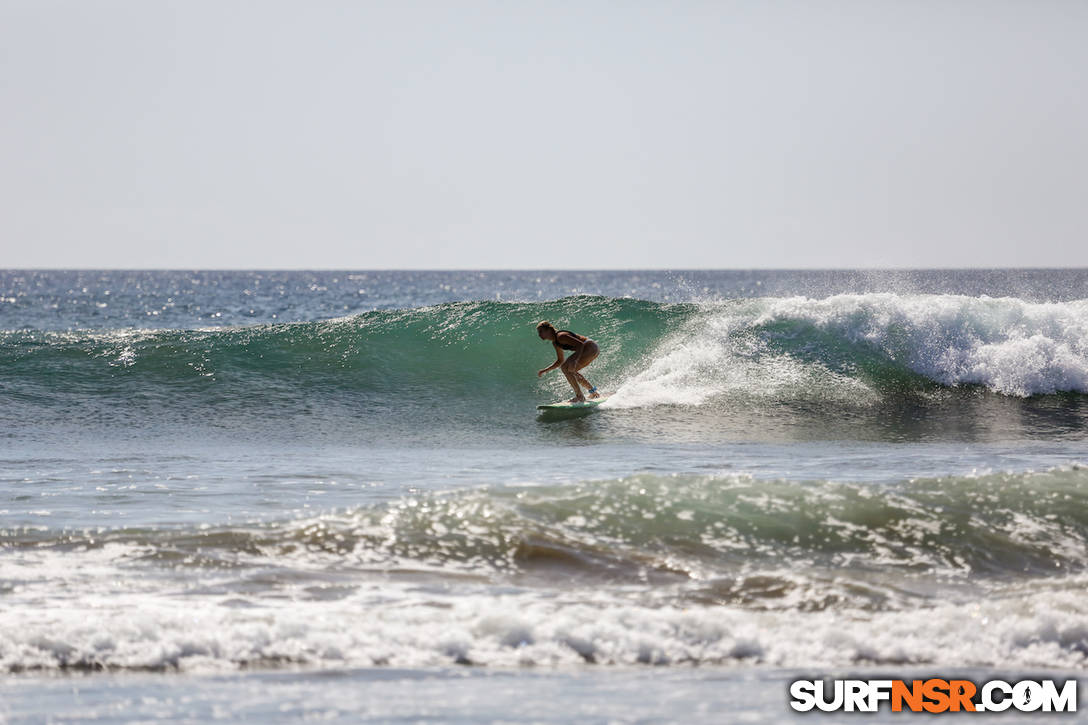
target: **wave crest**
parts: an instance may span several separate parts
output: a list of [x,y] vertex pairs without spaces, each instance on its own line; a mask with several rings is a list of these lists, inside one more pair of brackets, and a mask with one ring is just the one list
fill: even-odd
[[664,403],[699,404],[721,396],[867,403],[900,394],[924,394],[937,386],[981,386],[995,393],[1021,397],[1062,392],[1088,393],[1088,300],[1059,303],[1030,303],[1018,299],[935,295],[884,294],[840,295],[818,300],[800,297],[730,301],[707,306],[661,342],[645,369],[630,376],[611,405],[625,407]]

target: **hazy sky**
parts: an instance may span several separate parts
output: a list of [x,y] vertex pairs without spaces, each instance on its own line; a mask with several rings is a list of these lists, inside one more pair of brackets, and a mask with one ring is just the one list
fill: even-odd
[[468,1],[82,0],[0,0],[0,267],[281,268],[632,268],[1088,266],[1088,1],[727,2]]

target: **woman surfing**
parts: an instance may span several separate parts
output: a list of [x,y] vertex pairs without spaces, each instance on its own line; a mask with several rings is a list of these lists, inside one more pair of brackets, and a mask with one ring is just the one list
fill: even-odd
[[[592,398],[599,398],[600,394],[579,371],[591,363],[599,355],[599,347],[594,340],[567,330],[557,330],[549,321],[542,321],[536,327],[538,335],[541,339],[553,342],[557,355],[557,361],[538,372],[538,377],[557,367],[561,367],[565,376],[575,392],[575,397],[567,402],[583,404],[586,400],[581,388],[585,387]],[[573,353],[564,360],[564,350]]]

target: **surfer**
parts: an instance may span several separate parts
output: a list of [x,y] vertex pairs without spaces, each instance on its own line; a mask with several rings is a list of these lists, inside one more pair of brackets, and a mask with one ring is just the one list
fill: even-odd
[[[549,321],[542,321],[535,327],[540,338],[552,342],[557,354],[557,361],[537,373],[539,377],[557,367],[561,367],[565,376],[575,392],[575,397],[568,402],[585,402],[585,397],[580,386],[587,388],[591,398],[600,398],[596,388],[578,371],[591,363],[599,355],[599,347],[594,340],[567,330],[557,330]],[[563,350],[573,352],[564,360]]]

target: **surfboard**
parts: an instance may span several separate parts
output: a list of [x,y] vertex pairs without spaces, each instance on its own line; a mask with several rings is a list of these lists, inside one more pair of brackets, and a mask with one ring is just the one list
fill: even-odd
[[537,406],[539,410],[576,410],[589,408],[593,408],[599,405],[610,397],[611,393],[602,393],[599,398],[587,398],[584,403],[573,403],[565,400],[549,404],[539,405]]

